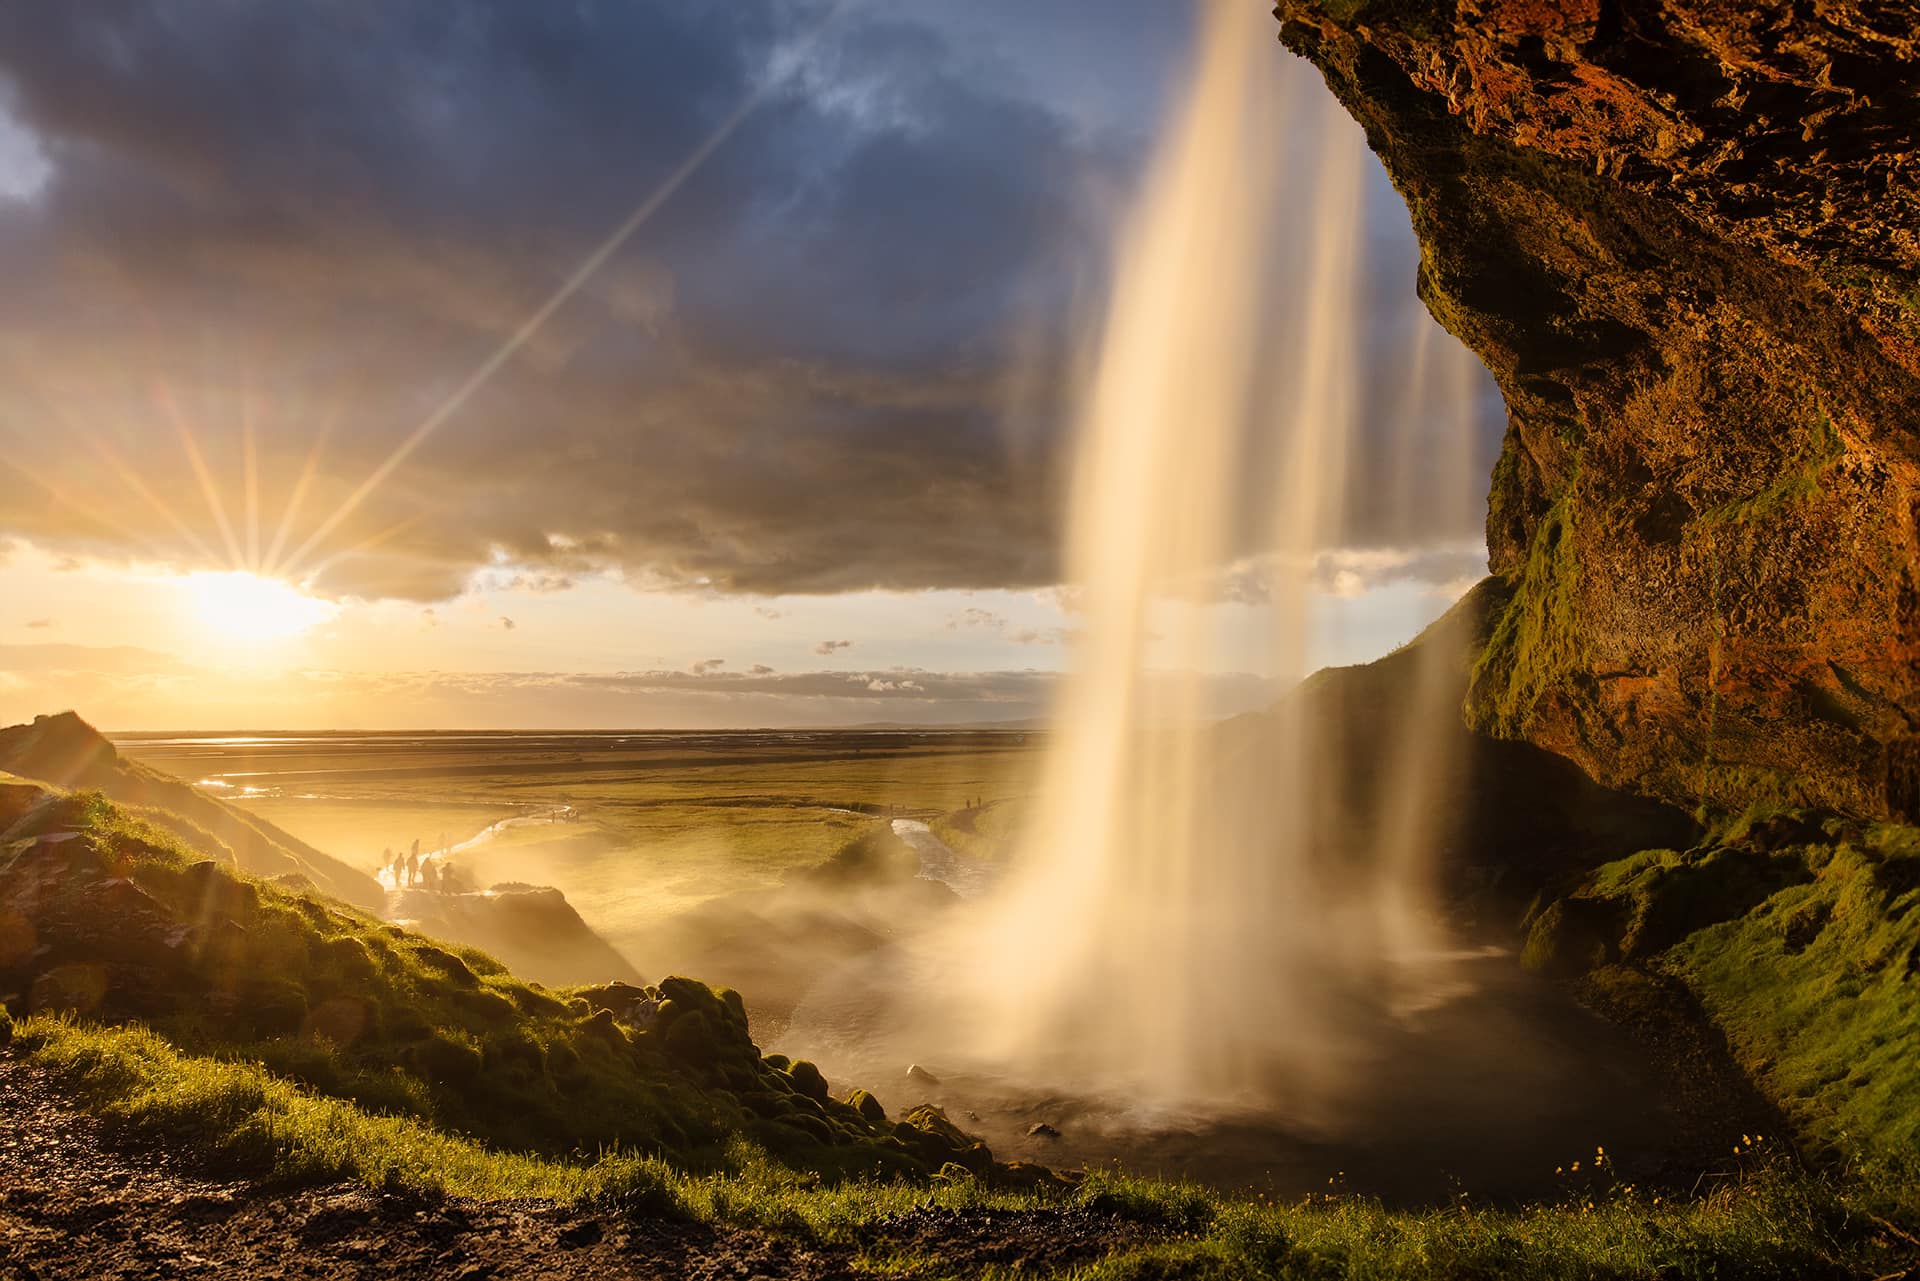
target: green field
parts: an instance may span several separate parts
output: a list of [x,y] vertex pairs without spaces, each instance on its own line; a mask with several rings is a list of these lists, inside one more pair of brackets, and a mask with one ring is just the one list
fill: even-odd
[[449,857],[478,884],[521,882],[558,887],[594,929],[629,957],[648,955],[649,934],[665,922],[724,896],[777,887],[790,873],[818,865],[878,820],[895,814],[928,821],[964,855],[995,859],[1012,833],[1007,820],[1029,791],[1038,750],[1031,735],[987,732],[851,733],[830,734],[753,733],[681,735],[296,736],[240,742],[127,739],[119,744],[126,754],[195,781],[209,779],[257,789],[232,799],[300,838],[366,871],[378,866],[382,850],[421,841],[423,851],[466,841],[501,819],[521,820]]

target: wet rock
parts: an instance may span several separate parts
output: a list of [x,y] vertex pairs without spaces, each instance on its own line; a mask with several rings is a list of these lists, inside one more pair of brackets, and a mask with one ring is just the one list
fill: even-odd
[[1054,1140],[1061,1138],[1061,1132],[1051,1124],[1044,1122],[1038,1122],[1028,1128],[1027,1137]]

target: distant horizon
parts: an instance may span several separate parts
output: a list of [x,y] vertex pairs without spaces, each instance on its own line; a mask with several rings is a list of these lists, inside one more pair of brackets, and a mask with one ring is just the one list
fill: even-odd
[[[0,719],[51,706],[87,707],[117,725],[304,724],[498,725],[827,726],[896,718],[944,724],[1039,715],[1087,620],[1063,551],[1072,453],[1088,395],[1082,367],[1169,102],[1183,91],[1197,9],[1131,0],[1093,20],[1073,3],[841,6],[821,25],[801,5],[510,7],[488,23],[411,22],[404,6],[110,15],[45,5],[9,18],[0,58],[0,244],[12,269],[0,329],[32,338],[0,400],[0,432],[14,436],[0,493]],[[1275,654],[1273,603],[1260,587],[1274,552],[1252,528],[1222,547],[1208,585],[1209,679],[1284,680],[1387,653],[1487,571],[1479,511],[1506,419],[1492,379],[1471,359],[1470,424],[1446,426],[1415,376],[1448,339],[1415,295],[1419,256],[1405,205],[1352,129],[1359,174],[1356,356],[1371,373],[1356,390],[1353,468],[1308,566],[1308,651]],[[1447,510],[1402,501],[1398,468],[1436,474],[1404,441],[1466,432],[1473,457]],[[465,88],[422,111],[413,67]],[[1160,641],[1175,630],[1151,625],[1145,665],[1187,666]],[[1273,462],[1249,458],[1238,479],[1261,494]]]
[[80,718],[108,740],[197,740],[253,738],[260,739],[417,737],[532,737],[611,738],[633,735],[705,735],[802,733],[1037,732],[1026,720],[994,720],[915,723],[894,721],[825,725],[750,725],[676,728],[634,726],[596,729],[516,728],[430,729],[408,728],[369,729],[235,728],[200,730],[155,729],[149,730],[107,729]]

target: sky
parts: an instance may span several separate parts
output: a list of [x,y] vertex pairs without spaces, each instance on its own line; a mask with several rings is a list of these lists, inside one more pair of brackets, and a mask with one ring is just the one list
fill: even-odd
[[[1020,720],[1040,715],[1074,651],[1075,609],[1057,563],[1077,372],[1109,276],[1109,250],[1182,77],[1194,14],[1181,0],[638,0],[550,3],[348,0],[325,6],[105,1],[0,7],[0,528],[0,723],[71,707],[107,729],[688,727]],[[1323,552],[1311,664],[1364,661],[1400,644],[1485,570],[1479,523],[1400,502],[1362,460],[1347,529]],[[1401,203],[1370,159],[1366,219],[1368,362],[1391,372],[1427,318],[1413,294],[1419,256]],[[1258,706],[1295,677],[1250,651],[1220,656],[1219,710]],[[1483,374],[1467,433],[1482,478],[1498,448],[1503,414]],[[1371,417],[1407,411],[1382,391]]]

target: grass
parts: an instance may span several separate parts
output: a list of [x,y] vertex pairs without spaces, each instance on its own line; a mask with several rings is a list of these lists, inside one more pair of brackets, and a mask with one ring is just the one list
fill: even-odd
[[[227,762],[201,752],[188,759],[197,774],[240,768],[277,794],[235,800],[284,829],[370,870],[383,847],[403,845],[417,835],[431,848],[442,829],[452,837],[502,814],[572,806],[577,822],[518,826],[453,859],[482,884],[516,881],[556,886],[606,940],[644,968],[675,964],[654,946],[661,924],[721,897],[777,887],[791,874],[819,864],[881,817],[898,812],[942,825],[981,799],[988,825],[1028,790],[1036,750],[1019,736],[997,736],[987,742],[910,737],[742,735],[718,746],[671,746],[630,757],[609,743],[559,759],[516,762],[505,747],[464,755],[451,747],[409,768],[445,770],[437,776],[382,777],[381,741],[356,749],[335,743],[324,760],[249,756],[243,747]],[[326,767],[321,796],[302,797],[304,773]],[[422,807],[417,798],[430,791],[440,807]]]
[[[218,900],[242,930],[237,954],[198,952],[180,988],[193,999],[119,1027],[38,1013],[16,1025],[16,1042],[131,1135],[194,1149],[210,1160],[280,1180],[357,1179],[476,1196],[594,1200],[853,1248],[869,1269],[974,1275],[888,1245],[881,1223],[910,1209],[1024,1211],[1083,1206],[1155,1235],[1075,1274],[1086,1277],[1882,1277],[1917,1262],[1913,1154],[1920,1144],[1920,831],[1749,814],[1699,849],[1647,851],[1606,865],[1537,918],[1529,958],[1553,954],[1552,920],[1583,929],[1594,960],[1655,968],[1684,982],[1727,1033],[1734,1052],[1840,1173],[1811,1174],[1758,1147],[1701,1195],[1671,1199],[1589,1174],[1550,1202],[1512,1207],[1468,1202],[1412,1213],[1339,1194],[1287,1206],[1099,1172],[1072,1190],[1013,1191],[909,1150],[886,1128],[865,1126],[852,1102],[816,1099],[805,1066],[710,1045],[725,1034],[727,998],[695,984],[679,990],[704,1029],[675,1052],[664,1033],[613,1025],[585,994],[522,983],[481,953],[417,939],[340,905],[226,873],[211,881],[182,841],[95,797],[71,796],[37,814],[38,829],[77,828],[103,860],[186,921]],[[877,823],[839,810],[886,803],[919,812],[964,853],[993,850],[1018,823],[1003,760],[906,754],[681,770],[673,780],[568,776],[563,785],[592,821],[515,830],[497,850],[507,862],[577,840],[581,862],[631,873],[636,853],[657,852],[655,894],[673,878],[775,877],[824,853],[780,854],[795,831],[834,820],[824,844]],[[338,1036],[315,1016],[343,996],[365,1003],[363,1031]],[[728,837],[677,864],[662,850],[717,817]],[[1509,644],[1546,619],[1508,612]],[[1548,565],[1535,586],[1563,588]]]
[[[658,992],[682,1008],[647,1032],[614,1023],[582,994],[524,985],[479,953],[419,940],[337,905],[198,863],[179,841],[93,795],[55,797],[7,836],[76,830],[49,867],[97,857],[151,898],[238,940],[237,968],[199,958],[167,980],[182,1000],[142,1021],[39,1012],[13,1026],[13,1043],[130,1138],[189,1151],[211,1165],[282,1183],[345,1179],[488,1199],[533,1196],[734,1226],[850,1249],[866,1269],[935,1277],[980,1274],[926,1246],[893,1246],[886,1223],[911,1209],[950,1212],[957,1245],[971,1229],[958,1212],[1093,1211],[1127,1243],[1074,1275],[1086,1278],[1884,1276],[1913,1261],[1911,1211],[1876,1165],[1854,1179],[1809,1174],[1760,1145],[1741,1152],[1738,1169],[1702,1195],[1673,1199],[1613,1182],[1603,1158],[1551,1202],[1516,1207],[1467,1202],[1410,1213],[1337,1192],[1288,1205],[1100,1171],[1073,1187],[1011,1188],[975,1159],[972,1172],[902,1141],[900,1126],[866,1125],[856,1100],[830,1101],[815,1072],[728,1041],[730,997],[679,979]],[[1915,927],[1917,833],[1889,827],[1829,854],[1719,849],[1711,857],[1657,851],[1607,866],[1585,892],[1643,905],[1644,951],[1671,934],[1663,953],[1677,967],[1724,952],[1745,960],[1750,992],[1716,969],[1695,975],[1731,1024],[1766,1029],[1756,1009],[1775,1009],[1784,1040],[1754,1043],[1791,1085],[1801,1051],[1814,1078],[1830,1060],[1864,1064],[1886,1090],[1856,1089],[1838,1128],[1913,1117],[1911,1011],[1898,1003]],[[370,1034],[335,1039],[312,1015],[348,988],[375,1010]],[[1791,953],[1737,933],[1709,945],[1705,935],[1779,914],[1766,928],[1799,948]],[[1758,877],[1761,908],[1728,918],[1725,890]],[[85,922],[85,895],[48,904],[42,924]],[[1831,900],[1814,936],[1800,925],[1812,889]],[[1881,977],[1836,987],[1849,964]],[[1911,1142],[1911,1130],[1883,1132],[1894,1145]],[[1879,1022],[1856,1021],[1868,1001]]]
[[929,823],[934,835],[959,854],[984,862],[1002,862],[1011,857],[1023,826],[1030,817],[1030,802],[1017,798],[1005,801],[990,801],[980,806],[971,806],[942,816]]
[[1649,851],[1597,868],[1574,892],[1537,914],[1525,957],[1537,967],[1566,970],[1621,961],[1676,977],[1698,998],[1742,1066],[1786,1112],[1802,1135],[1834,1159],[1854,1161],[1920,1206],[1920,900],[1920,829],[1892,824],[1862,828],[1834,819],[1821,829],[1813,815],[1784,814],[1770,825],[1741,819],[1715,843],[1690,851]]
[[298,1086],[257,1063],[185,1055],[151,1030],[94,1026],[43,1014],[22,1021],[17,1044],[128,1137],[176,1146],[218,1166],[243,1169],[277,1183],[349,1180],[485,1199],[537,1196],[564,1202],[593,1201],[648,1216],[698,1220],[854,1249],[868,1268],[927,1276],[993,1275],[891,1250],[878,1228],[906,1211],[1027,1211],[1081,1206],[1156,1239],[1125,1247],[1074,1275],[1085,1279],[1489,1277],[1531,1278],[1840,1277],[1885,1275],[1916,1256],[1874,1204],[1843,1183],[1805,1174],[1758,1142],[1743,1152],[1739,1170],[1701,1197],[1670,1198],[1611,1182],[1603,1155],[1560,1201],[1511,1209],[1465,1202],[1421,1212],[1390,1211],[1370,1199],[1333,1194],[1286,1206],[1110,1172],[1093,1174],[1073,1190],[1005,1191],[956,1170],[930,1181],[824,1180],[773,1160],[747,1142],[730,1143],[722,1170],[694,1173],[630,1151],[609,1151],[563,1159],[504,1153],[406,1117],[382,1116]]
[[[51,958],[43,964],[24,952],[8,962],[29,968],[0,975],[37,1010],[71,1010],[105,1021],[139,1021],[188,1057],[248,1063],[336,1103],[540,1157],[613,1147],[667,1157],[690,1169],[716,1162],[725,1144],[743,1134],[780,1156],[838,1174],[923,1172],[970,1155],[831,1097],[812,1065],[760,1056],[738,994],[677,977],[645,989],[548,989],[518,980],[485,952],[431,941],[332,901],[245,877],[208,860],[96,794],[55,795],[5,833],[10,841],[63,831],[78,838],[20,854],[34,863],[19,875],[47,887],[36,894],[36,929]],[[644,1018],[616,1021],[613,1013],[643,999],[653,1002]]]
[[1737,1053],[1807,1133],[1835,1148],[1906,1163],[1908,1175],[1920,1175],[1920,954],[1920,830],[1887,826],[1869,830],[1860,840],[1798,850],[1803,874],[1747,912],[1689,934],[1666,958],[1671,969],[1699,994],[1713,1018],[1728,1031]]
[[264,1063],[187,1055],[149,1028],[89,1025],[58,1015],[38,1015],[16,1024],[16,1042],[78,1098],[132,1137],[185,1151],[217,1168],[241,1170],[277,1182],[352,1180],[489,1199],[534,1196],[566,1201],[663,1186],[665,1163],[633,1156],[605,1156],[584,1164],[502,1152],[408,1116],[369,1112],[349,1101],[317,1093],[269,1070]]

